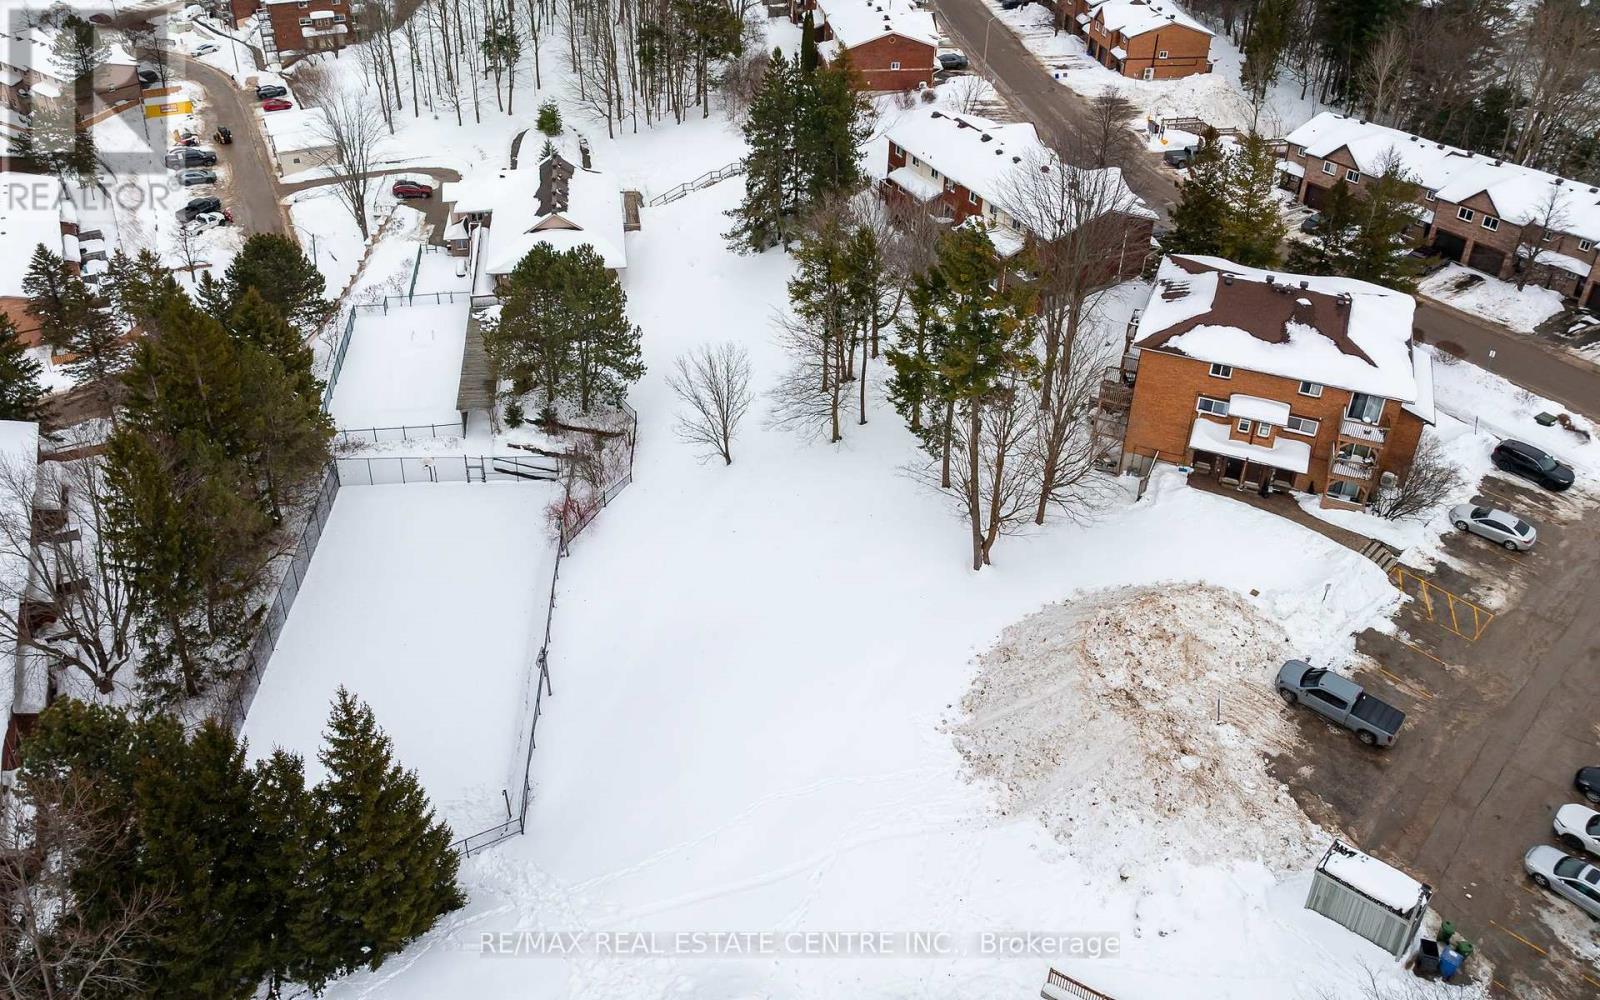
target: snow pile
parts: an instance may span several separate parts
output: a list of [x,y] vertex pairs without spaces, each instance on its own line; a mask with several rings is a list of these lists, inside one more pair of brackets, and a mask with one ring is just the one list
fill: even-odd
[[1564,308],[1562,294],[1531,283],[1519,291],[1513,283],[1488,276],[1452,262],[1422,281],[1418,287],[1419,295],[1523,333],[1530,333]]
[[1320,835],[1283,787],[1266,775],[1263,754],[1281,752],[1296,742],[1294,723],[1272,694],[1271,679],[1294,650],[1285,631],[1234,591],[1202,584],[1109,588],[1072,602],[1051,605],[1007,629],[992,649],[980,657],[978,676],[960,705],[967,715],[954,729],[954,739],[972,775],[998,784],[1004,813],[1035,812],[1060,840],[1105,864],[1146,863],[1153,852],[1209,860],[1260,860],[1278,869],[1305,865]]

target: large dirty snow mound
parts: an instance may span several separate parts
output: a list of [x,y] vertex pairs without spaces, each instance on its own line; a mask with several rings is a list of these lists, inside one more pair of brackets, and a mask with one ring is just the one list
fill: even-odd
[[1295,743],[1294,720],[1275,697],[1271,682],[1283,660],[1294,655],[1285,631],[1234,592],[1210,585],[1109,588],[1044,608],[1006,630],[983,656],[952,733],[971,775],[997,785],[1003,813],[1033,812],[1081,858],[1115,867],[1178,858],[1200,861],[1255,858],[1277,869],[1305,866],[1326,838],[1303,814],[1285,787],[1268,775],[1266,757]]

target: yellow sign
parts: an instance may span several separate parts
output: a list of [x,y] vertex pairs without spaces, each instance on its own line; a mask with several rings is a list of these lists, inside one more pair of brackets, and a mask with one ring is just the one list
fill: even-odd
[[146,118],[154,118],[193,113],[193,102],[186,100],[176,102],[146,104],[144,110]]

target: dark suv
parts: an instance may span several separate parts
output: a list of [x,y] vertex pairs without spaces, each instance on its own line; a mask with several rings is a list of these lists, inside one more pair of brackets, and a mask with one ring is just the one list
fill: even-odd
[[220,199],[216,197],[203,197],[190,200],[185,206],[177,210],[175,214],[177,219],[181,223],[188,223],[201,214],[221,211],[222,204]]
[[1497,468],[1533,481],[1550,490],[1559,492],[1573,485],[1575,478],[1573,470],[1537,447],[1516,440],[1505,440],[1495,447],[1490,458]]
[[217,164],[217,155],[214,151],[192,148],[176,148],[169,151],[165,158],[166,166],[172,169],[178,169],[213,166]]
[[280,85],[264,85],[256,87],[256,96],[258,100],[262,100],[285,97],[288,92],[286,88]]

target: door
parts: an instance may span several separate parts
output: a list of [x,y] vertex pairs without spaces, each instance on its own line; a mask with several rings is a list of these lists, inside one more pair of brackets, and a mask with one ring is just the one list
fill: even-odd
[[1504,252],[1496,248],[1477,243],[1473,248],[1468,261],[1468,266],[1494,276],[1499,276],[1504,265],[1506,256]]
[[1223,458],[1218,465],[1219,471],[1219,478],[1225,481],[1238,482],[1244,467],[1244,462],[1236,458]]
[[1306,187],[1304,202],[1308,207],[1317,210],[1321,209],[1327,196],[1327,188],[1309,182]]
[[1346,717],[1349,707],[1344,701],[1326,692],[1319,690],[1306,691],[1305,703],[1315,711],[1335,721],[1341,721]]
[[1432,248],[1451,261],[1460,262],[1466,246],[1465,240],[1461,237],[1452,233],[1436,228]]

